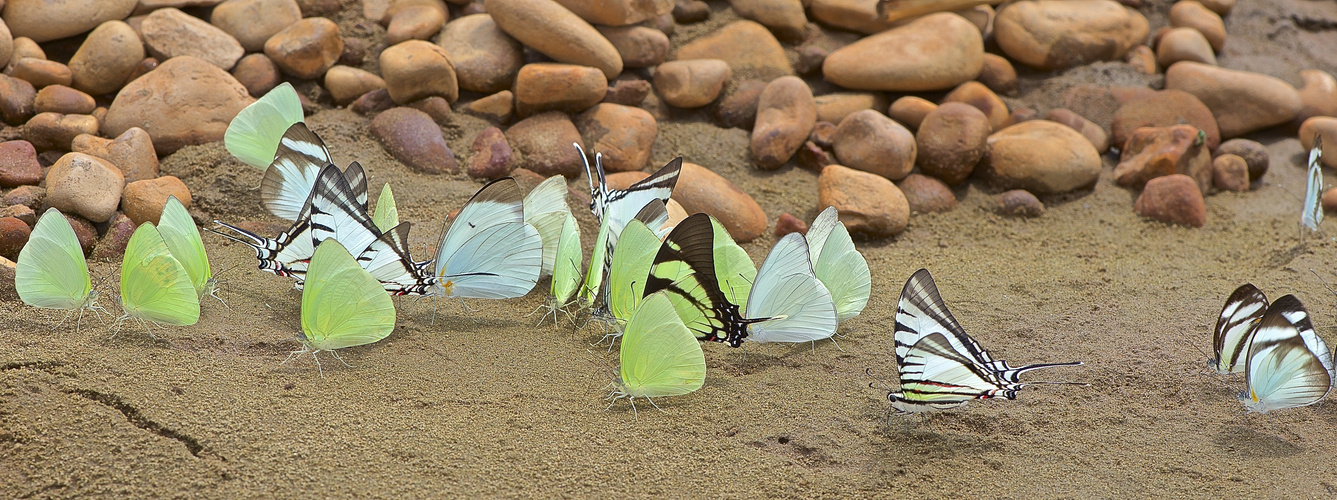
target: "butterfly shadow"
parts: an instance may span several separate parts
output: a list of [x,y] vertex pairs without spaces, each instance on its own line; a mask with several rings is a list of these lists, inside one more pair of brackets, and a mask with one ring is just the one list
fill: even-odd
[[1277,435],[1261,431],[1248,424],[1234,424],[1225,426],[1212,438],[1212,442],[1223,451],[1249,458],[1282,458],[1294,456],[1302,452],[1303,448]]

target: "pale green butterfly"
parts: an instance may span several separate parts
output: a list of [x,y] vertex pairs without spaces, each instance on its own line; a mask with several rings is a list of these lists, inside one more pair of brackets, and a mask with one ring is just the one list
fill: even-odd
[[581,283],[581,271],[583,255],[581,250],[579,229],[574,217],[568,213],[564,218],[556,251],[551,281],[550,293],[545,304],[539,308],[547,308],[547,313],[553,314],[556,324],[556,312],[565,308],[571,304]]
[[234,156],[243,162],[261,170],[268,169],[274,159],[279,142],[290,126],[304,120],[304,116],[300,99],[290,83],[284,82],[267,93],[255,102],[240,111],[228,126],[224,138],[225,147]]
[[326,239],[317,246],[306,275],[301,304],[302,349],[293,353],[289,358],[310,352],[313,356],[322,351],[327,351],[336,356],[334,350],[373,343],[386,338],[394,329],[396,318],[394,304],[380,282],[360,266],[347,250],[336,239]]
[[125,250],[121,272],[121,302],[124,312],[117,322],[130,318],[164,324],[179,326],[192,325],[198,321],[200,313],[198,295],[189,275],[182,265],[172,254],[159,231],[151,223],[145,222],[138,227],[131,237]]
[[102,309],[96,305],[97,292],[92,289],[91,279],[82,249],[68,221],[56,208],[49,208],[40,218],[19,255],[15,272],[15,287],[23,302],[34,307],[67,310],[71,311],[88,309],[96,312]]
[[838,212],[835,207],[828,207],[815,219],[806,235],[808,243],[810,258],[815,275],[830,292],[836,305],[838,321],[844,321],[858,315],[868,303],[871,287],[871,277],[869,267],[865,259],[855,247],[847,230],[838,217]]
[[399,225],[399,221],[397,207],[393,195],[390,184],[385,183],[377,201],[372,219],[375,226],[383,232],[387,232],[391,229]]
[[612,263],[608,279],[608,308],[613,317],[623,322],[628,321],[643,299],[647,279],[656,254],[661,244],[660,238],[640,220],[632,219],[624,229],[613,252]]
[[704,355],[700,345],[680,319],[668,297],[661,293],[655,293],[645,298],[632,316],[622,337],[619,373],[609,397],[611,405],[619,399],[626,399],[634,405],[635,398],[647,398],[688,394],[702,387],[706,370]]
[[572,215],[566,201],[567,185],[563,176],[555,175],[542,182],[523,199],[524,220],[538,231],[543,242],[543,257],[540,278],[553,273],[560,238],[562,234],[565,219]]
[[[608,291],[604,283],[604,278],[610,273],[612,264],[612,253],[627,222],[614,217],[604,217],[601,222],[600,230],[594,245],[589,269],[579,295],[580,307],[587,308],[594,306],[596,299],[602,299],[604,303],[592,313],[595,318],[609,319],[613,317],[607,314]],[[664,203],[657,199],[650,199],[631,220],[639,220],[649,227],[662,227],[668,222],[668,215]]]
[[173,195],[168,198],[159,221],[157,228],[172,255],[184,268],[199,297],[215,294],[217,282],[213,277],[211,268],[198,228],[180,201]]

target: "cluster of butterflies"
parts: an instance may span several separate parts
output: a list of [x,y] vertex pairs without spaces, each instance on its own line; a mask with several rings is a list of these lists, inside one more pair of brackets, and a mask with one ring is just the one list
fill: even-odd
[[1306,310],[1298,298],[1288,294],[1270,304],[1263,293],[1251,284],[1245,284],[1236,289],[1226,301],[1214,330],[1213,343],[1215,357],[1207,362],[1220,374],[1245,372],[1246,390],[1237,397],[1249,411],[1260,412],[1311,405],[1321,400],[1330,390],[1335,376],[1333,354],[1325,343],[1315,332]]

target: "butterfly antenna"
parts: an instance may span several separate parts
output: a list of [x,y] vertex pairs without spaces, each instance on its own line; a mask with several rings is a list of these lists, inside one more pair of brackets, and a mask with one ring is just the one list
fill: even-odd
[[1316,271],[1311,268],[1311,272],[1315,275],[1330,293],[1337,295],[1337,291],[1334,290]]
[[658,407],[656,403],[651,398],[647,397],[645,399],[650,402],[651,402],[652,406],[653,406],[662,413],[665,413],[662,409]]
[[887,383],[883,380],[876,376],[872,371],[870,366],[870,368],[866,368],[865,373],[868,377],[872,378],[875,381],[868,384],[870,388],[878,389],[875,383],[881,384],[888,392],[891,392],[891,385]]
[[340,362],[345,366],[349,368],[355,368],[343,360],[336,350],[329,350],[325,352],[327,352],[333,357]]

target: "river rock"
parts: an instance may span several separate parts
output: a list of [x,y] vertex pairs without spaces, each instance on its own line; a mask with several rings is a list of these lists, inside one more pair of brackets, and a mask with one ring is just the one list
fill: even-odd
[[1165,90],[1155,92],[1146,96],[1130,100],[1118,107],[1113,116],[1110,127],[1110,143],[1122,148],[1135,129],[1143,127],[1166,127],[1178,124],[1192,125],[1205,133],[1208,149],[1214,149],[1220,144],[1221,134],[1217,127],[1216,119],[1206,105],[1192,94],[1179,90]]
[[390,95],[396,103],[403,104],[431,96],[441,96],[452,104],[458,99],[459,93],[454,64],[449,55],[442,47],[422,40],[409,40],[385,49],[379,56],[380,69]]
[[984,63],[982,37],[973,24],[956,14],[939,13],[925,16],[909,23],[866,38],[836,50],[826,57],[822,67],[825,78],[832,83],[849,89],[893,91],[926,91],[948,89],[979,76]]
[[63,85],[52,85],[43,88],[38,92],[34,101],[34,112],[39,113],[51,112],[63,114],[91,114],[96,107],[96,103],[93,98],[87,94]]
[[168,175],[156,178],[137,181],[126,184],[122,196],[121,202],[124,213],[137,226],[146,222],[158,224],[160,217],[169,197],[174,196],[187,208],[191,207],[192,200],[190,191],[184,183],[176,177]]
[[642,103],[652,90],[652,86],[650,82],[638,79],[620,79],[610,85],[602,102],[618,104],[629,106],[638,106]]
[[151,138],[147,132],[138,127],[131,127],[114,139],[110,140],[90,135],[77,136],[72,143],[72,150],[105,159],[118,168],[126,182],[132,182],[155,178],[159,175],[159,162]]
[[457,19],[447,24],[436,42],[445,49],[455,66],[459,87],[464,90],[486,93],[493,93],[509,89],[519,69],[524,65],[523,46],[501,30],[489,14],[474,14]]
[[[1315,135],[1321,136],[1324,145],[1337,144],[1337,118],[1329,117],[1314,117],[1304,122],[1298,130],[1298,137],[1306,155],[1313,146]],[[1337,169],[1337,154],[1324,154],[1321,158],[1322,164],[1327,167]]]
[[480,98],[459,107],[460,112],[479,117],[497,124],[509,122],[513,114],[514,108],[514,101],[513,92],[505,90],[494,94]]
[[237,40],[226,32],[200,19],[173,8],[164,8],[153,12],[146,17],[140,27],[140,33],[150,54],[162,61],[182,55],[195,56],[225,70],[231,69],[246,51]]
[[264,45],[264,53],[277,64],[286,75],[302,79],[316,79],[320,77],[339,60],[343,52],[344,44],[337,25],[328,19],[319,17],[312,17],[293,23],[269,38]]
[[22,127],[22,136],[40,151],[55,150],[68,151],[75,136],[82,134],[96,134],[99,128],[97,119],[90,115],[63,114],[47,112],[37,114]]
[[466,171],[470,177],[485,179],[496,179],[507,175],[514,168],[515,156],[502,131],[496,127],[487,127],[475,139],[471,147],[471,154]]
[[1054,194],[1067,192],[1094,184],[1100,174],[1101,162],[1099,154],[1086,138],[1071,128],[1057,123],[1043,120],[1033,120],[1010,126],[988,136],[989,149],[983,163],[985,174],[993,184],[1004,189],[1024,189],[1039,194]]
[[730,6],[741,17],[755,21],[770,29],[779,38],[789,40],[797,40],[803,38],[807,21],[804,11],[804,3],[799,0],[730,0]]
[[738,83],[721,98],[714,109],[714,116],[717,123],[722,127],[731,128],[751,129],[756,120],[757,103],[761,93],[766,88],[766,83],[755,79],[749,79]]
[[51,85],[70,85],[72,81],[72,74],[67,65],[58,62],[28,57],[14,59],[9,68],[9,75],[29,82],[38,89]]
[[6,216],[0,218],[0,256],[9,259],[17,259],[20,251],[27,242],[30,236],[31,230],[29,225],[16,217]]
[[950,185],[959,184],[971,175],[988,149],[988,139],[992,129],[985,114],[977,108],[964,103],[945,103],[928,113],[921,124],[915,137],[916,150],[915,161],[924,174],[935,177]]
[[836,125],[847,116],[856,111],[868,109],[880,111],[888,106],[887,100],[881,93],[863,92],[837,92],[814,97],[817,110],[817,118],[819,122],[829,122]]
[[671,61],[660,65],[656,68],[653,86],[665,103],[680,108],[697,108],[713,102],[720,94],[731,78],[732,72],[727,62],[719,59],[692,59]]
[[3,18],[14,37],[27,37],[41,43],[85,33],[106,21],[123,19],[129,16],[137,4],[137,0],[65,0],[55,4],[47,0],[7,0],[3,10]]
[[791,214],[786,212],[779,216],[775,225],[774,233],[776,237],[782,237],[788,234],[793,233],[806,234],[808,227],[807,223]]
[[1247,139],[1238,138],[1226,141],[1213,151],[1213,155],[1224,155],[1228,154],[1241,157],[1246,163],[1249,176],[1249,182],[1255,181],[1263,176],[1268,170],[1270,166],[1270,155],[1265,146],[1258,142]]
[[903,96],[892,103],[888,110],[888,116],[912,130],[917,130],[928,114],[937,108],[937,104],[917,96]]
[[1079,132],[1089,140],[1099,153],[1104,154],[1110,146],[1108,135],[1103,128],[1093,122],[1070,110],[1063,108],[1054,108],[1045,114],[1045,119],[1066,125]]
[[579,131],[566,114],[554,111],[531,116],[516,123],[506,131],[506,137],[512,148],[522,155],[518,166],[535,172],[543,176],[562,175],[568,178],[578,177],[583,171],[584,161],[572,146],[575,142],[585,148]]
[[12,52],[7,67],[11,65],[18,60],[25,57],[29,57],[44,60],[48,59],[43,49],[38,43],[27,37],[15,37],[12,42]]
[[449,13],[445,3],[440,0],[397,1],[386,14],[389,18],[387,25],[386,44],[393,45],[413,39],[422,40],[428,40],[439,33],[449,18]]
[[807,139],[816,123],[816,107],[810,88],[799,77],[787,76],[770,81],[762,92],[758,100],[756,121],[751,135],[750,150],[759,168],[770,170],[777,168],[787,162]]
[[0,74],[0,118],[10,125],[20,125],[27,121],[34,113],[34,105],[36,90],[31,84],[23,80]]
[[522,117],[549,111],[561,111],[571,113],[578,113],[590,108],[602,100],[607,90],[607,81],[602,72],[593,67],[554,63],[533,63],[521,68],[515,80],[514,88],[516,112]]
[[1202,227],[1206,220],[1206,210],[1204,198],[1195,180],[1183,174],[1173,174],[1150,180],[1135,202],[1134,209],[1139,215],[1166,223],[1177,224],[1193,227]]
[[994,38],[1008,58],[1039,70],[1063,69],[1095,61],[1120,60],[1131,48],[1144,42],[1149,34],[1149,21],[1139,13],[1112,0],[1025,0],[1012,3],[998,11],[994,24]]
[[1155,52],[1149,47],[1145,45],[1138,45],[1129,51],[1125,59],[1132,68],[1139,73],[1145,75],[1154,75],[1160,73],[1160,66],[1157,62]]
[[1180,61],[1191,61],[1213,65],[1217,64],[1216,58],[1208,41],[1201,33],[1192,28],[1175,28],[1167,31],[1160,39],[1157,45],[1157,64],[1164,68]]
[[281,72],[276,64],[264,54],[250,54],[241,58],[231,72],[235,79],[245,87],[251,96],[260,97],[278,85],[282,80]]
[[143,128],[153,140],[155,150],[162,155],[170,154],[186,145],[200,144],[222,140],[226,127],[241,109],[253,102],[246,89],[232,75],[205,61],[191,56],[179,56],[166,61],[152,71],[126,85],[119,93],[109,108],[101,130],[104,136],[118,136],[133,126]]
[[457,173],[459,169],[455,156],[446,143],[440,128],[429,115],[416,109],[405,107],[396,107],[382,112],[373,119],[371,125],[371,133],[391,156],[418,172],[432,174]]
[[672,198],[678,201],[687,213],[706,213],[716,218],[728,231],[735,241],[743,243],[753,240],[762,234],[768,226],[767,216],[757,202],[747,193],[730,181],[707,168],[690,162],[683,162],[678,183],[674,190]]
[[733,71],[743,73],[751,77],[769,79],[774,77],[795,74],[788,58],[778,40],[762,25],[752,21],[740,20],[726,25],[716,30],[685,43],[669,58],[673,60],[704,59],[720,59],[725,61]]
[[943,98],[942,103],[959,102],[971,105],[981,110],[988,117],[992,130],[1000,130],[1009,124],[1009,112],[1006,104],[995,94],[980,82],[971,81],[963,83]]
[[894,180],[902,179],[913,169],[917,152],[914,136],[909,130],[887,117],[873,110],[862,110],[850,114],[838,125],[832,140],[832,148],[840,165],[876,174]]
[[1212,162],[1209,149],[1201,132],[1191,125],[1177,125],[1169,127],[1156,128],[1146,127],[1134,131],[1121,153],[1121,160],[1114,170],[1115,183],[1130,187],[1139,187],[1154,178],[1174,174],[1184,174],[1194,179],[1203,193],[1207,193],[1211,186]]
[[335,65],[328,70],[324,77],[325,86],[336,104],[348,104],[362,95],[376,89],[386,88],[386,82],[381,77],[362,69],[339,65]]
[[653,19],[660,15],[669,14],[674,8],[674,0],[559,0],[559,3],[581,18],[592,24],[608,26],[626,26]]
[[[0,142],[0,187],[11,188],[23,185],[36,185],[42,180],[43,172],[33,145],[27,141],[20,140]],[[14,203],[4,203],[9,206]]]
[[879,0],[803,0],[803,4],[808,7],[814,20],[831,26],[864,34],[875,34],[896,26],[897,23],[885,20],[879,11]]
[[658,132],[657,122],[649,112],[640,108],[607,103],[602,103],[593,107],[576,117],[574,123],[580,133],[584,144],[588,145],[592,150],[603,153],[603,164],[608,171],[631,171],[643,169],[647,163]]
[[135,66],[145,57],[144,47],[136,31],[127,24],[118,20],[104,22],[91,32],[69,61],[73,87],[93,95],[100,95],[113,93],[126,83]]
[[210,20],[213,25],[232,36],[248,52],[262,52],[267,39],[302,19],[302,12],[295,0],[228,0],[218,5],[213,9]]
[[1187,27],[1199,32],[1210,45],[1211,49],[1217,53],[1222,52],[1226,38],[1226,30],[1223,21],[1219,15],[1206,7],[1201,3],[1191,0],[1185,0],[1174,3],[1169,12],[1170,25],[1176,27]]
[[125,249],[136,228],[134,221],[123,213],[117,212],[106,224],[106,229],[95,245],[90,256],[94,260],[113,262],[121,260]]
[[[0,18],[0,67],[7,66],[13,54],[13,37],[7,26]],[[4,8],[0,6],[0,11]]]
[[658,30],[644,26],[626,26],[624,27],[598,27],[598,31],[616,48],[622,59],[624,68],[634,68],[651,67],[661,64],[668,58],[669,42],[667,35]]
[[79,215],[93,222],[104,222],[111,218],[120,202],[124,180],[119,170],[109,162],[100,158],[80,153],[68,153],[60,158],[52,167],[46,178],[47,196],[45,202],[61,211]]
[[1242,192],[1249,190],[1250,184],[1249,166],[1243,158],[1233,154],[1224,154],[1212,159],[1212,184],[1217,190]]
[[609,80],[617,76],[623,69],[621,57],[614,46],[591,25],[566,7],[552,0],[484,0],[485,8],[500,29],[525,45],[559,62],[599,68]]
[[995,93],[1006,95],[1016,95],[1018,87],[1018,82],[1016,70],[1006,58],[990,53],[984,53],[982,68],[976,80],[983,84]]
[[919,213],[933,213],[946,212],[956,208],[957,200],[949,187],[938,179],[919,174],[910,174],[900,181],[898,187],[906,198],[911,211]]
[[1315,69],[1309,69],[1298,72],[1303,84],[1298,90],[1302,103],[1302,109],[1292,121],[1292,126],[1297,127],[1305,121],[1314,116],[1337,116],[1337,79],[1327,72]]
[[46,195],[45,189],[35,185],[23,185],[15,188],[4,194],[0,199],[0,204],[5,205],[23,205],[35,209],[41,207]]
[[822,170],[818,180],[818,207],[835,206],[839,212],[839,218],[850,232],[861,234],[876,238],[892,236],[904,230],[908,223],[910,212],[908,201],[898,187],[888,179],[882,176],[845,167],[841,165],[829,165]]
[[1033,194],[1028,191],[1020,189],[1014,189],[999,194],[995,202],[995,209],[1000,215],[1020,217],[1037,217],[1043,215],[1046,209],[1043,203]]
[[1165,88],[1181,90],[1194,95],[1210,109],[1215,117],[1222,138],[1231,138],[1264,128],[1290,121],[1301,111],[1303,104],[1297,90],[1288,83],[1275,77],[1251,72],[1234,70],[1184,60],[1166,69]]

